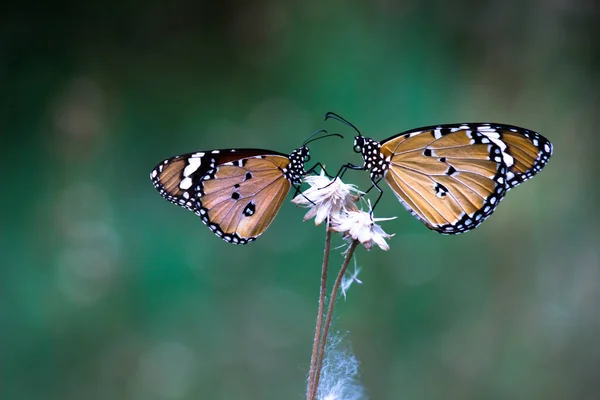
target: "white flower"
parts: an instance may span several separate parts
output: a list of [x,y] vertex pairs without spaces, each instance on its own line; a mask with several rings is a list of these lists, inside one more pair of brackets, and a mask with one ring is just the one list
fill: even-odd
[[356,240],[363,244],[367,250],[370,250],[374,244],[378,245],[382,250],[390,250],[386,240],[392,237],[393,235],[388,234],[378,225],[374,222],[390,220],[396,218],[372,218],[371,212],[367,212],[361,210],[351,211],[339,215],[339,218],[331,218],[331,229],[338,232],[342,233],[344,237]]
[[333,181],[325,175],[323,169],[320,175],[314,175],[308,176],[304,179],[311,187],[294,198],[292,202],[301,206],[310,208],[304,218],[305,221],[314,217],[316,226],[320,224],[329,217],[335,217],[348,211],[357,209],[355,203],[363,193],[357,189],[355,185],[343,183],[337,176]]

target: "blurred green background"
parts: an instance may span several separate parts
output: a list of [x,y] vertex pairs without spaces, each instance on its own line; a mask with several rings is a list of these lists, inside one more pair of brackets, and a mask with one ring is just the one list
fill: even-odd
[[[0,399],[170,399],[303,399],[313,334],[324,232],[311,222],[301,223],[304,212],[287,201],[272,226],[255,244],[233,247],[214,236],[194,215],[161,199],[147,177],[153,166],[163,158],[185,152],[226,147],[257,147],[289,152],[320,127],[345,134],[345,140],[329,139],[312,144],[312,156],[335,170],[342,162],[361,162],[352,149],[352,130],[334,121],[322,122],[325,111],[335,111],[356,124],[366,135],[381,139],[410,128],[438,123],[490,121],[519,125],[542,133],[554,143],[555,154],[541,175],[510,192],[492,218],[472,233],[450,238],[431,232],[409,215],[388,190],[378,209],[378,217],[399,216],[382,227],[393,234],[390,251],[358,251],[361,281],[337,307],[334,330],[346,331],[361,365],[361,380],[370,399],[597,399],[600,388],[600,270],[598,218],[598,60],[598,7],[591,1],[329,1],[277,2],[273,1],[157,2],[138,1],[72,2],[6,4],[0,18],[0,124],[3,172],[0,289]],[[349,172],[345,179],[367,188],[367,173]],[[337,249],[331,264],[337,269],[342,259]]]

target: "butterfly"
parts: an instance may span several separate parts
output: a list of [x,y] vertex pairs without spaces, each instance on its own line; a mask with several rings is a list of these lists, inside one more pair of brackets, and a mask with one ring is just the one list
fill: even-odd
[[333,118],[353,128],[358,134],[354,142],[354,150],[362,155],[364,166],[349,164],[343,165],[336,176],[341,176],[347,169],[368,170],[372,184],[380,192],[373,209],[381,197],[383,191],[377,184],[384,179],[403,206],[430,229],[445,234],[458,234],[474,229],[490,216],[508,191],[537,174],[547,163],[553,151],[552,144],[540,134],[524,128],[496,123],[463,123],[431,126],[414,129],[397,134],[380,142],[362,135],[356,127],[338,115],[328,112],[324,119]]
[[206,225],[218,236],[228,242],[236,244],[246,244],[253,241],[267,229],[278,212],[291,187],[295,187],[298,193],[304,176],[322,165],[318,163],[306,172],[305,165],[310,159],[310,154],[307,144],[315,140],[331,136],[342,137],[339,133],[312,138],[325,130],[320,130],[311,135],[299,148],[294,150],[288,155],[271,150],[253,149],[225,149],[202,151],[174,156],[159,163],[150,173],[150,178],[154,186],[165,199],[197,214]]

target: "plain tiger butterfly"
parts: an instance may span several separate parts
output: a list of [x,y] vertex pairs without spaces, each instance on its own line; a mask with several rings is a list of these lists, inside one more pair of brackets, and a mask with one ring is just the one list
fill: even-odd
[[414,129],[397,134],[380,142],[362,135],[356,127],[338,115],[330,112],[324,117],[335,119],[353,128],[358,134],[354,142],[354,150],[362,155],[364,166],[349,164],[342,166],[338,175],[342,175],[347,169],[368,170],[372,184],[380,193],[374,207],[381,197],[382,191],[378,184],[381,179],[385,180],[403,206],[430,229],[446,234],[459,234],[475,228],[491,215],[505,195],[507,191],[537,174],[547,163],[553,151],[552,144],[540,134],[520,127],[495,123],[463,123],[431,126]]
[[267,229],[273,220],[292,186],[298,191],[305,175],[322,165],[318,163],[306,172],[304,164],[310,160],[310,153],[307,144],[312,141],[330,136],[343,137],[338,134],[326,135],[312,139],[315,135],[326,131],[320,130],[311,135],[299,148],[294,150],[288,155],[271,150],[251,149],[225,149],[202,151],[174,156],[159,163],[149,175],[154,186],[165,199],[197,214],[206,225],[218,236],[228,242],[236,244],[246,244],[253,241]]

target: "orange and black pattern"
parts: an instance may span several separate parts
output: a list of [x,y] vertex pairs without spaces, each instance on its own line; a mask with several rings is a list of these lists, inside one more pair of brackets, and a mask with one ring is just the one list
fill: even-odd
[[250,149],[231,149],[207,151],[175,156],[160,163],[152,170],[150,177],[154,186],[164,198],[199,215],[203,222],[218,236],[228,242],[236,244],[245,244],[253,241],[265,231],[274,219],[291,187],[300,185],[305,174],[304,163],[309,159],[309,150],[303,146],[288,155],[268,150]]
[[[369,170],[372,183],[380,190],[377,184],[381,179],[385,180],[404,207],[429,228],[444,234],[459,234],[473,229],[493,213],[507,191],[535,175],[546,165],[552,153],[552,144],[538,133],[519,127],[494,123],[466,123],[423,127],[398,134],[381,142],[360,135],[355,137],[355,151],[361,153],[365,165],[361,167],[348,164],[348,168]],[[331,112],[327,117],[333,117],[355,127]]]

